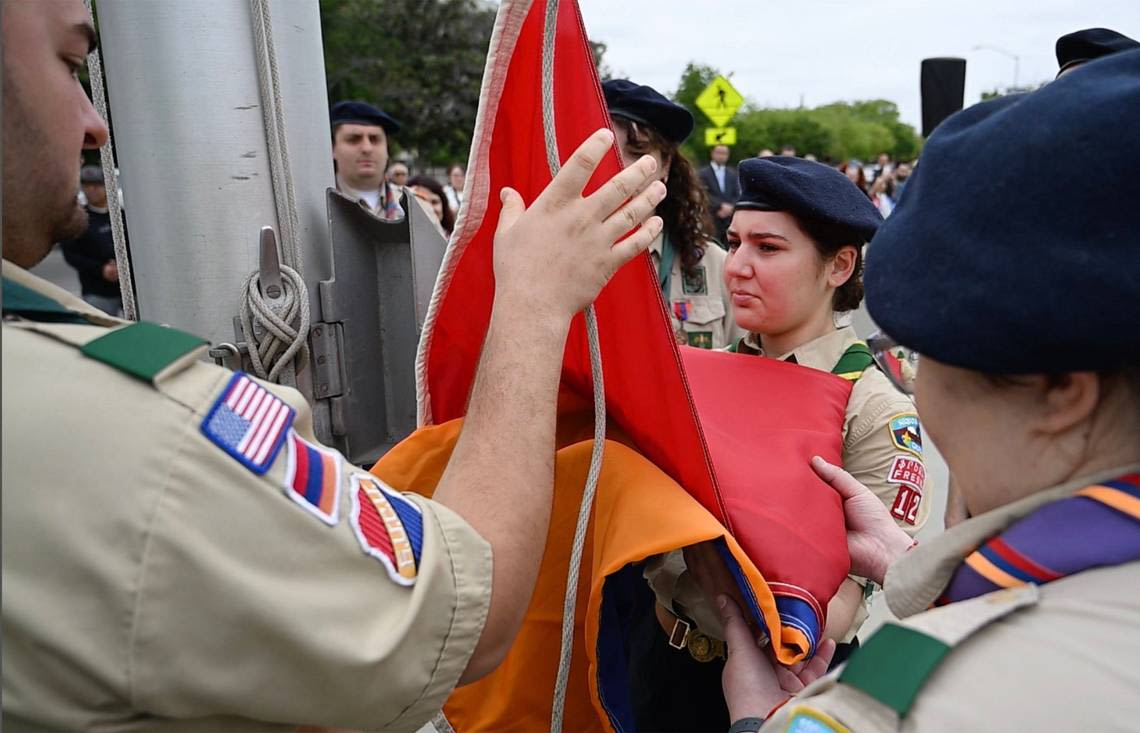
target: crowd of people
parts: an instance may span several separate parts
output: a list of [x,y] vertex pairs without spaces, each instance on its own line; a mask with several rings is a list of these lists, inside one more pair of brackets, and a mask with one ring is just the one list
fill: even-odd
[[[418,730],[457,687],[490,675],[509,653],[535,588],[554,501],[557,386],[570,323],[622,266],[648,251],[679,343],[828,372],[845,387],[842,426],[823,438],[842,445],[842,468],[815,457],[809,468],[839,495],[851,571],[827,606],[827,626],[812,658],[790,668],[777,664],[718,545],[704,541],[648,557],[637,569],[647,613],[626,618],[632,691],[621,712],[646,730],[821,731],[1129,728],[1140,719],[1136,590],[1140,565],[1140,341],[1128,303],[1140,301],[1132,173],[1140,164],[1140,47],[1102,28],[1067,36],[1057,45],[1064,78],[1028,95],[993,100],[949,118],[928,140],[922,163],[825,164],[787,149],[728,166],[731,151],[718,145],[700,172],[678,151],[693,128],[692,114],[648,86],[620,79],[603,85],[613,127],[589,136],[531,206],[506,187],[495,242],[495,302],[463,423],[432,498],[389,486],[316,441],[310,407],[299,393],[203,362],[203,340],[156,324],[123,322],[98,297],[116,276],[98,215],[105,210],[94,172],[79,170],[79,152],[101,147],[109,132],[78,84],[76,68],[97,40],[90,14],[81,1],[4,3],[3,265],[4,303],[3,718],[13,730],[149,730],[319,728]],[[373,105],[349,100],[331,107],[337,188],[383,219],[401,219],[409,192],[447,233],[466,190],[462,165],[449,168],[446,184],[389,161],[388,140],[400,123]],[[913,537],[930,513],[921,442],[929,429],[946,459],[963,509],[960,522],[921,548]],[[85,280],[82,301],[26,271],[62,240]],[[881,587],[900,621],[857,643],[872,587]],[[860,340],[844,319],[865,296],[883,335]],[[615,143],[626,167],[587,197],[580,193]],[[1047,154],[1061,170],[1092,168],[1103,186],[1083,190],[1040,168]],[[687,642],[702,636],[728,643],[706,654]],[[82,176],[86,205],[74,201],[74,182]]]

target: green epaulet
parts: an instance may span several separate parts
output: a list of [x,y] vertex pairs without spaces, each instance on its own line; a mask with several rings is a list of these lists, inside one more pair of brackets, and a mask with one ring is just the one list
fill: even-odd
[[[36,329],[78,347],[83,354],[142,380],[154,382],[166,372],[199,356],[208,341],[180,330],[147,322],[137,322],[109,330],[103,335],[86,342],[72,336],[64,337],[45,326]],[[34,290],[7,278],[3,278],[3,311],[5,315],[14,315],[35,323],[48,324],[92,324],[83,315]]]
[[45,296],[17,282],[3,278],[3,312],[5,316],[12,315],[35,321],[54,323],[75,323],[86,324],[90,322],[80,314]]
[[849,381],[856,381],[862,376],[863,372],[874,364],[874,359],[870,350],[865,342],[857,341],[846,350],[832,370],[833,374]]
[[881,627],[852,656],[840,674],[839,681],[857,689],[893,709],[902,717],[906,715],[918,693],[930,675],[951,649],[950,644],[911,628],[888,622]]
[[85,356],[97,360],[135,377],[150,382],[155,382],[166,372],[177,366],[197,357],[209,341],[180,330],[147,322],[137,322],[114,330],[81,346],[80,350]]

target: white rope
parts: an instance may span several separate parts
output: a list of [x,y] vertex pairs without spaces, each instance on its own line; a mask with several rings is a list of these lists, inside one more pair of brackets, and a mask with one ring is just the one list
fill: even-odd
[[[308,363],[309,351],[307,341],[292,324],[295,320],[307,326],[310,318],[308,292],[302,276],[295,269],[283,264],[281,268],[283,294],[280,300],[272,303],[263,297],[259,285],[259,273],[255,272],[248,277],[244,286],[245,297],[241,299],[239,317],[243,333],[247,334],[252,369],[258,376],[273,382],[277,382],[282,370],[292,363],[293,357],[300,355],[302,363]],[[254,333],[254,320],[264,329],[264,335],[256,343],[248,336]],[[282,344],[289,345],[282,351]]]
[[[594,437],[589,468],[571,548],[564,605],[560,653],[552,708],[551,733],[562,733],[567,686],[572,658],[578,585],[586,533],[588,528],[603,460],[606,431],[606,406],[601,354],[595,309],[592,304],[585,309],[594,403]],[[560,168],[556,135],[553,100],[554,46],[559,0],[549,0],[546,9],[542,63],[542,86],[545,146],[552,177],[557,174]]]
[[[255,271],[247,281],[240,307],[243,335],[248,345],[253,369],[257,376],[275,381],[278,376],[290,375],[293,356],[300,355],[302,369],[308,358],[307,340],[310,318],[307,288],[300,274],[302,259],[299,218],[287,142],[286,127],[279,72],[272,31],[269,0],[250,0],[261,103],[269,157],[269,163],[281,244],[282,282],[289,295],[281,300],[267,301],[261,296],[259,273]],[[297,326],[292,326],[295,317]]]
[[[98,114],[108,125],[108,139],[99,151],[107,196],[107,207],[111,224],[124,318],[134,321],[138,320],[138,312],[133,283],[130,255],[128,249],[119,194],[119,185],[107,106],[107,100],[100,51],[97,45],[88,56],[87,62],[94,106]],[[89,13],[93,13],[92,0],[84,0]]]

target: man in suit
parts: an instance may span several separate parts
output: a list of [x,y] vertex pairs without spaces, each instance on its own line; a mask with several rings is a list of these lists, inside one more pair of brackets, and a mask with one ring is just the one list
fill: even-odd
[[710,213],[716,228],[716,237],[721,247],[726,247],[726,231],[733,215],[734,206],[740,195],[740,185],[737,171],[728,165],[730,151],[727,145],[717,145],[712,148],[710,164],[700,170],[699,177],[708,192],[710,201]]

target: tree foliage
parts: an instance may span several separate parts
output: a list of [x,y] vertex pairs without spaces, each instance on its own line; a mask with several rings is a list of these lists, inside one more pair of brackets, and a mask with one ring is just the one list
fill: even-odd
[[466,160],[477,112],[482,75],[496,11],[493,5],[473,0],[320,0],[329,100],[358,99],[373,103],[399,120],[404,127],[391,141],[391,152],[408,151],[419,163],[441,165],[453,160]]
[[[897,161],[916,158],[921,148],[921,140],[914,128],[900,121],[897,106],[886,99],[850,102],[838,102],[814,108],[786,109],[761,108],[746,104],[729,124],[736,128],[738,141],[733,150],[733,160],[754,156],[764,148],[777,151],[786,144],[794,147],[800,155],[811,153],[822,159],[829,158],[837,162],[852,158],[867,160],[882,152],[889,152]],[[710,66],[689,63],[682,75],[673,99],[694,113],[698,125],[684,148],[695,160],[706,160],[709,148],[704,144],[705,130],[713,125],[696,107],[695,100],[700,93],[719,73]]]

